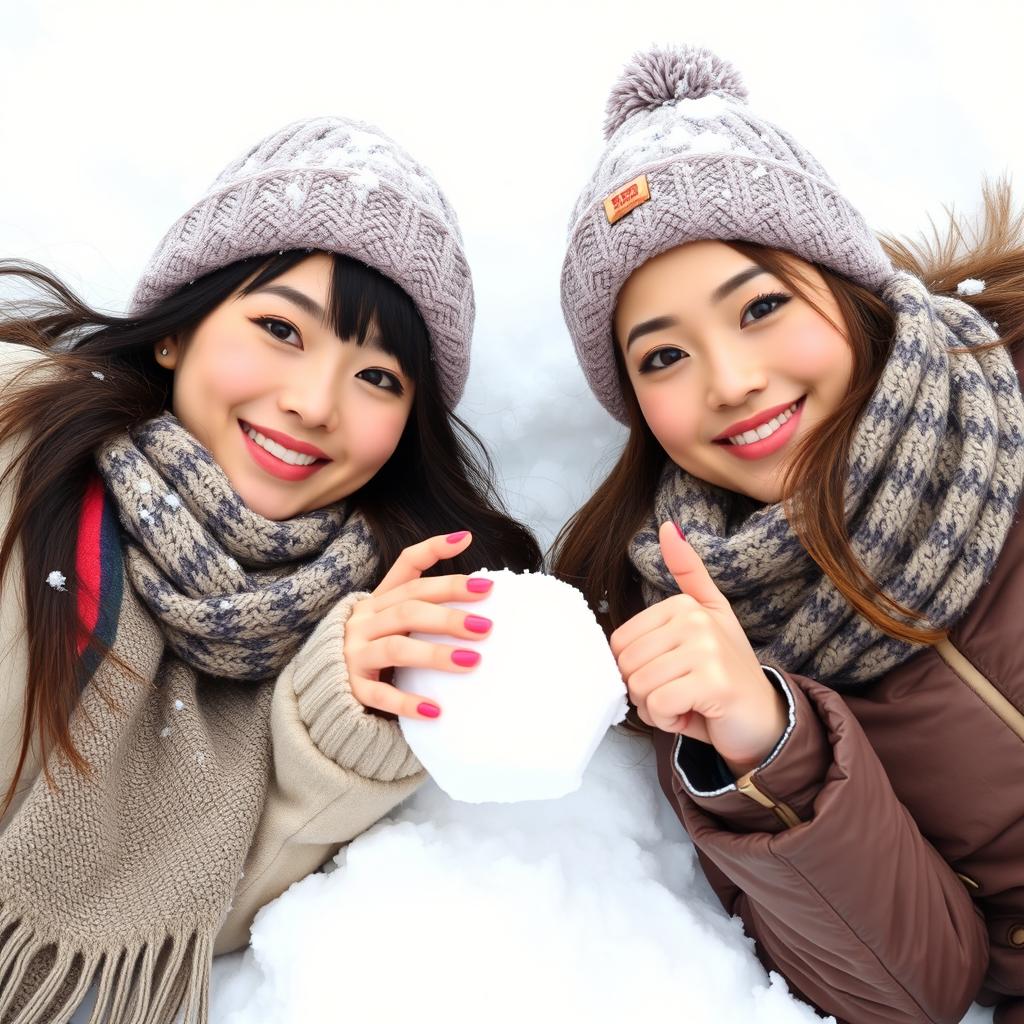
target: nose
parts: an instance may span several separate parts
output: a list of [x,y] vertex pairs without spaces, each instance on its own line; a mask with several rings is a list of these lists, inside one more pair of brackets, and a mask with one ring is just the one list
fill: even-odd
[[282,412],[296,414],[307,429],[322,428],[329,432],[337,428],[340,421],[340,397],[342,390],[339,374],[339,367],[323,365],[308,359],[302,366],[297,366],[293,372],[284,382],[279,392],[278,405]]
[[715,350],[708,358],[706,366],[707,380],[707,400],[709,408],[713,410],[742,405],[750,396],[764,390],[768,383],[767,371],[763,365],[749,349],[749,344],[743,352],[732,346],[716,346]]

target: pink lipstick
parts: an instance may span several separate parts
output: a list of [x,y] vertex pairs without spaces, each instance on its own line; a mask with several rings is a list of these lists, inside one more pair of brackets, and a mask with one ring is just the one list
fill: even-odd
[[[309,465],[294,465],[284,461],[262,447],[250,438],[247,432],[247,425],[261,433],[265,433],[254,425],[248,425],[239,420],[242,436],[250,455],[259,466],[277,478],[293,482],[307,479],[326,465],[329,460],[322,459]],[[313,447],[306,445],[296,445],[295,450]],[[315,449],[307,454],[315,454],[320,449]]]
[[[798,401],[795,410],[788,420],[767,437],[744,445],[738,445],[726,440],[716,439],[712,442],[725,449],[731,455],[744,460],[755,460],[767,457],[782,449],[796,433],[801,418],[806,396]],[[770,420],[790,406],[785,406],[778,410],[770,410],[751,421],[746,421],[729,428],[728,436],[734,436]]]

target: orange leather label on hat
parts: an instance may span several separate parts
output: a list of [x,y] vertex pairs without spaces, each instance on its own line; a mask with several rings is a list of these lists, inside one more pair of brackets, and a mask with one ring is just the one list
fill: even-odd
[[650,199],[650,192],[646,175],[641,175],[628,183],[620,190],[607,197],[604,201],[605,212],[609,223],[613,224],[627,214]]

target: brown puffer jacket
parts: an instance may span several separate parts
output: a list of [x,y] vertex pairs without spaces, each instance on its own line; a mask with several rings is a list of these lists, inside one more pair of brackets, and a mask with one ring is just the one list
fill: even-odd
[[[855,696],[844,696],[806,676],[768,672],[790,700],[790,730],[770,761],[730,786],[714,779],[707,745],[658,732],[655,739],[661,783],[697,849],[706,873],[727,911],[741,917],[766,967],[779,971],[801,997],[849,1024],[959,1021],[972,1000],[997,1007],[996,1024],[1024,1024],[1024,526],[1021,508],[990,578],[945,643],[919,653]],[[1020,375],[1024,350],[1013,355]]]

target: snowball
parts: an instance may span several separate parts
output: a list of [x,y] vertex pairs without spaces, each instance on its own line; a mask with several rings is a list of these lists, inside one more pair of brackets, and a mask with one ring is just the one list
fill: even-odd
[[436,701],[443,709],[440,718],[428,721],[399,719],[408,744],[440,787],[453,798],[474,803],[553,799],[577,790],[584,770],[607,729],[624,718],[627,707],[624,686],[605,637],[579,590],[548,575],[503,571],[479,573],[495,581],[492,591],[480,602],[453,602],[450,606],[489,617],[495,623],[490,635],[478,641],[414,634],[420,639],[479,649],[483,659],[471,672],[460,674],[424,669],[402,669],[395,673],[398,688]]
[[169,726],[165,726],[160,733],[160,738],[166,738],[170,736],[172,731]]
[[144,494],[150,493],[152,489],[151,485],[147,479],[139,478],[137,482],[138,490]]
[[752,180],[757,180],[764,176],[768,173],[766,168],[761,164],[759,164],[751,171],[750,176]]
[[91,371],[91,375],[95,378],[101,381],[105,379],[105,375],[99,371]]
[[180,699],[176,699],[174,702],[174,706],[177,711],[181,711],[184,707],[184,702]]
[[48,575],[46,579],[47,584],[54,589],[60,591],[65,591],[66,578],[59,570],[53,570]]
[[172,492],[163,495],[163,501],[170,507],[175,509],[181,507],[181,501],[179,497]]
[[971,296],[979,294],[985,290],[986,284],[984,280],[969,278],[962,281],[957,284],[957,294],[963,296]]

